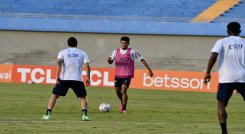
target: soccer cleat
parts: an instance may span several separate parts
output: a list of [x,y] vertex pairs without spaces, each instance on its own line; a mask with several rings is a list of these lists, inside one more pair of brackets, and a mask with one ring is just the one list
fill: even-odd
[[119,112],[122,113],[126,113],[126,110],[123,109],[123,105],[121,103],[119,107]]
[[123,110],[123,105],[121,103],[119,107],[119,112],[122,112]]
[[41,119],[44,120],[48,120],[52,117],[49,115],[43,115]]
[[126,110],[120,110],[120,113],[126,113]]
[[82,121],[91,121],[91,120],[88,116],[84,115],[82,115]]

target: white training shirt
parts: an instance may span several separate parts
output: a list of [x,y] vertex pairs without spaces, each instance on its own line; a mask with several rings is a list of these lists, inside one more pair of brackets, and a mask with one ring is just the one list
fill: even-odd
[[68,48],[59,52],[57,59],[58,58],[63,60],[62,65],[62,72],[60,78],[62,80],[69,80],[82,81],[82,68],[83,64],[88,63],[89,61],[89,59],[86,53],[83,51],[77,48]]
[[[130,56],[132,60],[138,59],[140,62],[143,58],[143,57],[137,50],[131,49]],[[113,61],[115,59],[117,50],[114,50],[111,55],[110,57],[111,57]],[[122,55],[126,53],[128,50],[129,49],[124,50],[120,48],[120,54],[122,54]]]
[[219,78],[219,83],[224,83],[243,82],[244,84],[245,80],[245,39],[242,38],[238,36],[231,36],[218,40],[212,49],[211,52],[215,52],[219,54],[218,60]]

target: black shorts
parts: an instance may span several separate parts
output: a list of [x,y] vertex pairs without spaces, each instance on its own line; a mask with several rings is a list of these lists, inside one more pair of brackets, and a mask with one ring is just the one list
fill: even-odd
[[235,89],[243,98],[245,102],[245,83],[219,83],[217,95],[217,100],[226,102],[226,104],[227,104]]
[[77,97],[85,97],[87,95],[85,87],[83,82],[82,81],[66,80],[60,80],[60,84],[56,84],[56,85],[53,89],[52,93],[57,95],[60,96],[64,96],[66,95],[69,88],[71,88],[73,90]]
[[129,86],[131,82],[131,78],[115,78],[114,85],[114,87],[121,87],[123,85],[127,85],[129,88]]

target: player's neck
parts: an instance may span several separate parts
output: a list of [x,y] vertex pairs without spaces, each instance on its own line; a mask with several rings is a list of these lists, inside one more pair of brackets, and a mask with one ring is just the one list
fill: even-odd
[[127,50],[129,48],[119,48],[122,50]]

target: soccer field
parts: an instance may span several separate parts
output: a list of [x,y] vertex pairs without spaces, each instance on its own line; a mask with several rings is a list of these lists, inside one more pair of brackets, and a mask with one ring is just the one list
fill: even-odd
[[[164,134],[216,134],[220,133],[220,130],[216,114],[216,102],[214,93],[185,92],[177,91],[142,90],[136,89],[129,89],[129,100],[126,114],[122,114],[118,112],[119,101],[117,99],[113,88],[107,88],[91,87],[87,88],[89,103],[88,115],[93,120],[89,122],[81,122],[80,117],[81,113],[80,102],[70,89],[66,97],[59,98],[53,111],[51,120],[47,121],[40,120],[41,116],[45,113],[47,104],[53,85],[21,84],[12,84],[0,83],[0,134],[35,134],[40,134],[44,133],[55,134],[65,133],[74,134],[82,133],[89,134],[97,134],[101,133],[116,134],[140,134],[144,133],[149,134],[155,133]],[[245,107],[241,95],[234,94],[227,109],[228,111],[228,129],[231,134],[244,134],[245,130]],[[112,108],[110,112],[104,113],[99,112],[98,107],[103,101],[111,104]]]

